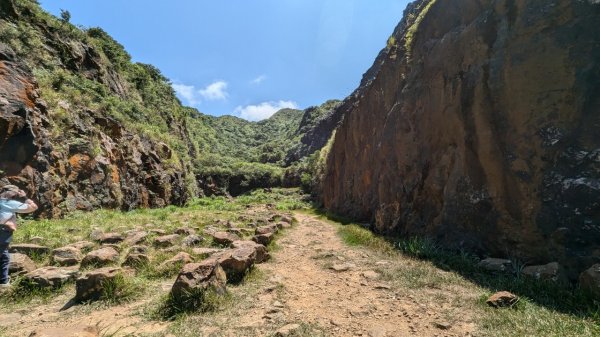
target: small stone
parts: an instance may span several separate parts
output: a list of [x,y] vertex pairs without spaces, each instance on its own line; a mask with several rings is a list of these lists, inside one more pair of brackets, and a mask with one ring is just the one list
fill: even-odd
[[127,236],[124,241],[127,245],[138,245],[146,241],[147,238],[149,234],[145,231],[134,231],[128,233]]
[[30,272],[24,275],[24,278],[28,280],[32,284],[42,288],[58,287],[76,278],[79,272],[77,269],[58,267],[43,267]]
[[139,268],[149,264],[150,263],[150,259],[146,254],[138,253],[129,253],[126,257],[124,263],[123,261],[122,266],[126,266],[135,268]]
[[370,270],[366,271],[363,271],[361,275],[365,278],[371,280],[375,280],[379,278],[380,276],[380,274],[374,271]]
[[496,293],[489,297],[486,303],[494,308],[511,307],[519,301],[519,297],[509,292],[505,291],[501,291]]
[[212,234],[213,240],[216,244],[222,245],[229,246],[235,241],[240,240],[239,236],[235,234],[226,232],[214,232],[216,233]]
[[496,272],[504,272],[511,271],[512,269],[512,260],[493,258],[487,258],[485,259],[480,261],[478,265],[480,267],[489,271]]
[[125,238],[119,233],[107,233],[102,235],[98,241],[102,244],[116,244],[121,242],[125,240]]
[[448,322],[441,321],[437,321],[432,323],[434,327],[435,327],[441,330],[446,330],[450,329],[452,325]]
[[272,240],[274,235],[271,233],[267,234],[265,234],[255,235],[251,240],[255,242],[261,244],[265,246],[269,245],[269,244]]
[[181,237],[177,234],[170,234],[172,235],[167,235],[156,237],[154,240],[154,245],[157,247],[165,248],[173,246],[177,243],[175,242]]
[[188,264],[193,262],[193,259],[188,253],[184,252],[180,252],[173,257],[172,258],[165,261],[160,265],[160,268],[167,268],[171,266]]
[[350,269],[355,267],[355,265],[350,263],[340,264],[336,264],[338,263],[334,264],[329,268],[337,272],[342,272],[350,270]]
[[104,234],[102,230],[98,229],[94,229],[90,234],[90,239],[94,241],[100,241],[100,240]]
[[119,254],[114,248],[110,247],[105,247],[91,252],[86,255],[81,262],[82,267],[93,265],[98,267],[107,265],[113,263],[117,262],[119,258]]
[[122,275],[122,268],[108,267],[91,271],[80,277],[76,280],[76,292],[75,299],[80,302],[100,299],[108,282]]
[[162,229],[153,228],[155,229],[150,229],[149,232],[153,234],[160,235],[166,235],[166,231]]
[[69,247],[73,247],[81,251],[88,251],[92,249],[96,245],[92,242],[88,241],[80,241],[68,245]]
[[9,274],[16,276],[22,275],[37,269],[37,268],[33,260],[30,259],[27,255],[19,253],[11,253],[10,255]]
[[557,262],[553,262],[545,265],[531,266],[523,268],[522,273],[523,275],[539,280],[546,280],[558,283],[564,284],[568,283],[568,279],[565,271],[561,265]]
[[182,243],[184,246],[188,246],[188,247],[200,245],[204,240],[202,237],[194,234],[190,235],[189,235],[183,239]]
[[149,248],[147,246],[141,245],[136,245],[129,248],[129,254],[147,254]]
[[64,266],[68,266],[77,265],[82,260],[83,256],[80,250],[74,247],[70,246],[58,248],[52,251],[52,261],[55,265]]
[[181,227],[183,228],[179,228],[174,231],[175,234],[184,235],[192,235],[196,233],[197,232],[193,229],[188,227]]
[[298,324],[289,324],[282,327],[276,331],[275,336],[276,337],[286,337],[291,336],[300,330],[301,326]]

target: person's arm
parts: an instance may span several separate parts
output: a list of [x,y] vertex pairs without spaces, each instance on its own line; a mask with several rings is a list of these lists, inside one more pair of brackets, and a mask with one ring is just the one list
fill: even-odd
[[13,200],[9,201],[8,203],[4,205],[4,208],[11,212],[16,213],[31,213],[37,210],[38,206],[31,199],[27,199],[25,202],[21,202]]

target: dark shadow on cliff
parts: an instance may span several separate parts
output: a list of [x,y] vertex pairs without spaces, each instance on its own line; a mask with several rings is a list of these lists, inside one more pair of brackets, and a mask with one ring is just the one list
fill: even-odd
[[[415,237],[410,238],[388,237],[382,237],[399,253],[408,257],[432,262],[437,267],[443,270],[455,272],[459,274],[467,280],[487,289],[491,294],[500,291],[509,291],[536,304],[540,305],[552,310],[582,318],[591,319],[600,325],[600,299],[594,299],[591,293],[585,291],[574,285],[559,285],[552,282],[535,280],[522,276],[520,272],[524,265],[518,261],[512,261],[516,266],[513,271],[506,273],[493,273],[478,266],[480,259],[477,255],[466,251],[456,251],[447,249],[428,239]],[[328,219],[346,225],[357,224],[350,219],[323,212],[317,212]],[[369,224],[365,224],[360,226],[368,229]]]

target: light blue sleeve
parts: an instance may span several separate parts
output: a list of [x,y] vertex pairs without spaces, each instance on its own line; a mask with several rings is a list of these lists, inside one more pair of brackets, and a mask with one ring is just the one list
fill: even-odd
[[31,213],[33,210],[28,204],[24,203],[14,200],[8,200],[3,202],[1,206],[3,211],[5,212],[18,213]]

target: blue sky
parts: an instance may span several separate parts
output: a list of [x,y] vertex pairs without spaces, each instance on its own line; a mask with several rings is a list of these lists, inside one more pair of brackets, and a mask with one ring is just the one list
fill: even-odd
[[172,81],[180,99],[186,105],[194,106],[204,113],[215,115],[231,114],[252,120],[264,119],[281,107],[303,108],[320,104],[329,99],[343,99],[357,87],[363,74],[371,65],[402,16],[408,0],[183,0],[161,1],[135,0],[39,0],[43,8],[58,16],[61,8],[70,11],[72,23],[89,27],[100,26],[124,45],[135,61],[156,65]]

